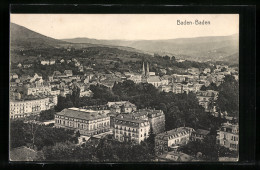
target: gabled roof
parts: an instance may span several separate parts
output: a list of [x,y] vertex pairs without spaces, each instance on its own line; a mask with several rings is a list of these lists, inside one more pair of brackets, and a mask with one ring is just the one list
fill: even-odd
[[151,77],[147,78],[147,82],[160,82],[161,81],[159,76],[149,76]]
[[173,130],[167,131],[165,132],[157,135],[156,138],[159,139],[167,140],[178,137],[183,135],[187,135],[185,134],[190,133],[194,131],[194,129],[189,127],[178,127],[180,128],[171,129]]
[[58,113],[56,113],[56,115],[68,117],[73,118],[85,120],[94,120],[107,117],[105,114],[97,112],[98,111],[94,112],[89,112],[88,110],[84,109],[72,108],[68,108],[70,109],[65,109]]

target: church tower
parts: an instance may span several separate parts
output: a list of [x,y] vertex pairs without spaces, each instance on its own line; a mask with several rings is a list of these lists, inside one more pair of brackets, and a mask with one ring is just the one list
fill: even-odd
[[146,73],[144,62],[143,63],[142,75],[141,79],[142,83],[146,83],[147,81],[147,71]]
[[146,75],[147,79],[150,75],[149,70],[149,63],[147,61],[147,66]]
[[145,70],[144,61],[143,63],[142,76],[145,76],[146,75]]

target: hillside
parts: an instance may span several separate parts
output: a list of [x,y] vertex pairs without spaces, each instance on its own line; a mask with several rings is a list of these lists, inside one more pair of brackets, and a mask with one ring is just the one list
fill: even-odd
[[12,23],[10,23],[10,34],[11,46],[11,50],[28,49],[34,49],[41,48],[39,49],[50,48],[74,48],[78,49],[92,47],[105,47],[116,48],[132,52],[137,52],[142,53],[142,51],[129,47],[99,44],[91,43],[93,42],[87,43],[78,43],[68,42],[60,40],[55,39],[38,33],[19,25]]
[[43,35],[28,29],[22,26],[12,23],[10,23],[10,37],[11,47],[12,49],[17,48],[41,48],[52,47],[59,44],[68,44],[68,42],[66,42],[59,40],[54,39]]
[[239,52],[238,51],[238,34],[234,34],[236,35],[226,36],[202,37],[190,38],[186,38],[163,40],[139,40],[135,41],[119,40],[101,40],[85,38],[63,39],[65,41],[75,43],[88,43],[108,45],[125,46],[131,47],[140,50],[151,53],[157,53],[161,55],[173,55],[177,58],[199,61],[211,60],[216,61],[229,60],[225,58]]

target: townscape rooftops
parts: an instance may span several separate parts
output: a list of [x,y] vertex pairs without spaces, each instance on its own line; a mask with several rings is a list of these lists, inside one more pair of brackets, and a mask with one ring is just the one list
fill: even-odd
[[219,94],[217,93],[219,92],[211,90],[207,90],[205,91],[199,91],[197,92],[197,96],[202,96],[209,97],[213,97]]
[[184,153],[173,151],[166,153],[159,156],[159,158],[161,158],[169,160],[178,161],[178,162],[181,161],[181,162],[190,161],[194,160],[194,157],[191,156]]
[[133,127],[139,127],[150,126],[149,122],[147,121],[149,120],[139,120],[133,119],[126,117],[121,117],[121,115],[117,115],[119,116],[115,117],[115,125],[119,125],[117,124]]
[[147,78],[147,81],[150,82],[160,82],[161,81],[159,76],[151,76]]
[[116,104],[117,105],[122,105],[126,103],[128,101],[119,101],[115,102],[109,102],[107,103],[108,107],[109,107]]
[[174,138],[190,133],[194,131],[194,129],[193,128],[185,127],[178,127],[180,128],[176,128],[169,131],[167,131],[163,133],[157,135],[156,138],[159,139],[168,140]]
[[73,118],[87,120],[94,120],[103,118],[108,117],[105,114],[97,111],[92,111],[84,109],[72,108],[68,108],[70,109],[65,109],[58,113],[56,113],[56,115],[68,117]]
[[234,128],[238,129],[239,128],[238,124],[225,123],[221,125],[223,126],[221,127],[228,128]]
[[139,115],[137,114],[144,115],[149,115],[147,116],[158,115],[158,114],[161,115],[163,113],[162,110],[158,110],[146,109],[139,109],[139,110],[134,112],[134,114],[135,114]]
[[49,99],[49,97],[43,94],[39,95],[34,95],[36,96],[31,95],[25,96],[21,99],[16,99],[14,100],[10,99],[10,102],[16,103],[23,102],[37,101],[38,100],[47,99],[45,100]]

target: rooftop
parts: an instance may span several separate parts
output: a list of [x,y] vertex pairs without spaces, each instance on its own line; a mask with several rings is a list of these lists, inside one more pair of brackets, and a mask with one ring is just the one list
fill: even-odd
[[159,76],[151,76],[146,80],[149,82],[160,82],[161,81]]
[[178,127],[180,128],[176,128],[169,131],[167,131],[163,133],[157,135],[156,138],[160,139],[167,140],[177,137],[184,135],[190,132],[194,131],[194,129],[193,128],[185,127]]
[[94,120],[107,117],[106,114],[96,111],[83,109],[75,108],[67,108],[69,109],[65,109],[58,113],[56,113],[56,115],[63,116],[67,117],[80,119],[87,120]]
[[132,127],[148,126],[149,124],[148,120],[138,120],[127,117],[123,117],[122,115],[118,115],[115,119],[115,124],[119,124]]

